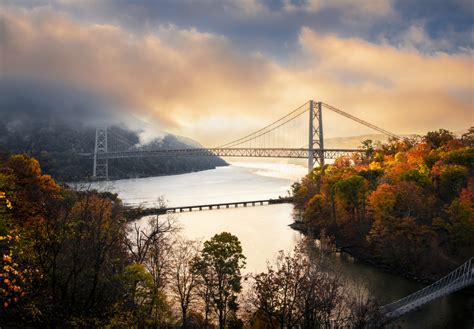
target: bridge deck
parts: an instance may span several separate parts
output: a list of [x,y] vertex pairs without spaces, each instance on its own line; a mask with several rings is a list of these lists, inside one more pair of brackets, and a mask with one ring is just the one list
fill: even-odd
[[[145,157],[168,156],[209,156],[232,157],[255,157],[278,158],[293,158],[308,159],[311,151],[306,148],[195,148],[191,149],[160,149],[156,150],[136,149],[130,149],[125,151],[97,153],[97,159],[104,159],[133,158]],[[316,149],[312,151],[314,157],[323,151],[325,159],[335,159],[342,156],[349,156],[354,153],[362,153],[363,149],[328,149],[320,150]],[[94,157],[94,153],[84,153],[80,155]]]

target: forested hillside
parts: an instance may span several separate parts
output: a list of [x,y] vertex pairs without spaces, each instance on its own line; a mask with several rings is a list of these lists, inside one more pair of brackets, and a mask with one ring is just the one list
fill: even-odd
[[473,205],[474,169],[474,129],[472,128],[460,138],[445,130],[430,132],[424,137],[402,140],[394,140],[375,148],[370,141],[363,142],[364,154],[336,160],[334,164],[316,169],[293,187],[296,209],[306,229],[317,236],[323,235],[331,237],[339,247],[358,257],[404,275],[432,280],[456,267],[474,254],[474,209]]
[[[20,153],[26,153],[37,158],[45,173],[50,174],[60,181],[75,181],[88,179],[92,173],[92,160],[77,154],[82,152],[91,153],[94,148],[94,142],[95,130],[92,126],[75,123],[68,123],[58,120],[43,120],[38,117],[9,121],[4,119],[0,123],[0,148],[3,152]],[[176,174],[216,168],[227,164],[222,159],[215,157],[157,157],[153,158],[110,160],[109,175],[111,179],[117,179]],[[164,137],[151,143],[160,148],[195,148],[197,143],[169,134]],[[119,133],[133,143],[139,143],[138,133],[122,127],[115,126],[108,129]]]

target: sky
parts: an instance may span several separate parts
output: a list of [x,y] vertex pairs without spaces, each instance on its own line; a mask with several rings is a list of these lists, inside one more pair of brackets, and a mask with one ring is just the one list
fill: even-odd
[[[0,5],[0,111],[5,111],[9,101],[30,98],[29,107],[41,103],[39,112],[55,107],[55,113],[103,113],[104,109],[119,117],[130,117],[147,123],[157,135],[165,131],[189,137],[210,146],[247,134],[284,115],[309,99],[325,102],[390,131],[400,134],[420,133],[441,128],[459,131],[474,125],[474,70],[473,53],[474,27],[474,3],[469,0],[361,0],[357,1],[337,0],[98,0],[3,0]],[[335,116],[327,115],[324,122],[326,137],[358,135],[372,131]]]

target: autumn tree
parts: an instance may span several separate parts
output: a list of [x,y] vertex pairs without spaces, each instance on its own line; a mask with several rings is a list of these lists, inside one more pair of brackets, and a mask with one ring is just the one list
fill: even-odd
[[225,328],[228,314],[237,310],[238,306],[237,297],[242,288],[241,283],[241,270],[245,265],[245,257],[242,253],[242,249],[241,244],[237,237],[227,232],[214,235],[210,240],[205,241],[201,252],[194,262],[194,270],[199,273],[209,294],[211,305],[217,315],[220,329]]
[[20,237],[18,257],[15,261],[22,268],[28,269],[28,293],[22,300],[23,305],[22,320],[48,326],[67,326],[77,321],[92,324],[102,320],[111,307],[123,294],[118,274],[126,267],[127,257],[123,243],[125,232],[125,222],[122,216],[122,206],[120,201],[110,193],[99,193],[94,191],[78,192],[66,188],[62,188],[49,176],[43,175],[37,161],[24,155],[11,156],[0,168],[0,184],[11,202],[12,207],[7,223],[10,230],[15,230]]
[[453,200],[447,209],[448,219],[449,220],[448,229],[452,243],[458,245],[469,247],[473,252],[474,244],[474,209],[472,193],[469,189],[464,189],[459,197]]
[[[324,231],[342,248],[388,267],[395,271],[403,270],[407,273],[432,280],[453,269],[455,264],[462,264],[468,255],[472,254],[471,227],[470,223],[472,198],[466,197],[468,191],[472,192],[474,184],[474,149],[471,142],[472,128],[460,138],[446,130],[441,129],[421,137],[394,139],[377,145],[377,149],[371,154],[371,143],[366,141],[363,147],[367,153],[350,158],[341,157],[325,167],[323,172],[313,171],[293,187],[294,200],[297,217],[304,219],[300,224],[304,231],[317,237]],[[366,161],[369,154],[372,161]]]

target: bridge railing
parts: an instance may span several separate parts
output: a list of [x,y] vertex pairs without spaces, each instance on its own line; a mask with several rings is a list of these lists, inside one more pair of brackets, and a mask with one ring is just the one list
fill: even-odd
[[432,284],[414,293],[392,303],[386,305],[382,307],[381,311],[389,317],[394,317],[399,316],[410,310],[407,309],[414,309],[434,299],[448,294],[461,289],[474,283],[474,257],[468,260],[463,264],[449,274]]

